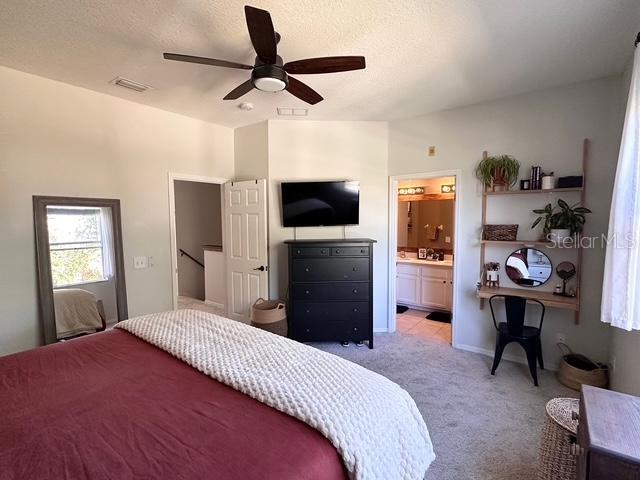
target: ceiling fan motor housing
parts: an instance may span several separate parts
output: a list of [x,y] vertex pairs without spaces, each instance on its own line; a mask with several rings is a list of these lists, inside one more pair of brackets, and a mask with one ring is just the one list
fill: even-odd
[[287,88],[289,82],[288,77],[282,66],[269,64],[264,64],[258,65],[252,70],[251,80],[255,88],[262,91],[271,92],[276,92],[281,91]]

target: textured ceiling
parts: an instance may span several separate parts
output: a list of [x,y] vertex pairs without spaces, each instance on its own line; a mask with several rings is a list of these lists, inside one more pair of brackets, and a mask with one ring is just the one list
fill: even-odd
[[[309,119],[352,120],[386,120],[412,116],[553,86],[620,73],[631,56],[635,34],[640,22],[640,0],[252,0],[250,4],[270,11],[277,31],[283,36],[278,51],[285,61],[328,55],[366,55],[367,69],[361,72],[298,76],[326,98],[322,103],[309,108]],[[276,107],[305,106],[286,92],[272,94],[254,91],[237,101],[223,101],[222,96],[247,79],[249,72],[162,60],[162,51],[213,57],[251,64],[254,57],[245,23],[241,0],[2,0],[0,8],[0,61],[2,65],[224,125],[237,126],[276,117]],[[117,75],[154,86],[152,90],[139,94],[108,84]],[[255,103],[255,110],[246,113],[236,107],[241,100]]]

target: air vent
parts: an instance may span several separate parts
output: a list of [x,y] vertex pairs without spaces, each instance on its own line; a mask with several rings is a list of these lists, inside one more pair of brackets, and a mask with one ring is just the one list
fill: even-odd
[[151,88],[153,88],[148,85],[133,81],[129,79],[122,77],[117,77],[109,83],[141,93]]
[[308,114],[308,109],[304,108],[296,108],[282,107],[278,107],[277,112],[279,116],[307,116]]

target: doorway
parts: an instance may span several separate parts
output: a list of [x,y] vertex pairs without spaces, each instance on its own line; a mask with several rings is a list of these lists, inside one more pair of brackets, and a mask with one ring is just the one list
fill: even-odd
[[389,306],[388,319],[389,331],[409,335],[417,336],[430,341],[455,345],[456,282],[458,266],[456,260],[459,213],[460,170],[423,173],[390,177],[389,203],[390,217],[389,262]]
[[225,255],[223,246],[224,242],[224,230],[222,218],[222,189],[226,179],[175,174],[169,174],[169,184],[173,293],[173,309],[195,309],[221,315],[226,311]]

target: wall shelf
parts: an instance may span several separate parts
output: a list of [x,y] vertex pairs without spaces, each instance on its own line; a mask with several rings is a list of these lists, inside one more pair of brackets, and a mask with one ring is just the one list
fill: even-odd
[[[582,250],[579,243],[574,246],[554,247],[559,250],[564,248],[568,250],[577,251],[576,273],[576,297],[561,297],[549,292],[539,291],[529,288],[512,288],[502,287],[492,288],[482,285],[478,292],[480,304],[480,310],[484,308],[485,299],[493,295],[510,295],[540,300],[546,306],[574,311],[574,321],[578,325],[580,316],[580,293],[582,262]],[[582,159],[583,175],[582,187],[574,188],[558,188],[543,190],[520,190],[490,191],[485,188],[482,195],[482,225],[487,225],[487,198],[493,196],[526,195],[580,192],[580,204],[585,206],[585,199],[587,175],[587,162],[589,154],[589,139],[584,138],[583,143],[583,154]],[[485,258],[486,248],[499,245],[539,246],[546,248],[554,248],[552,242],[544,241],[528,241],[524,240],[504,241],[480,240],[480,261],[481,283],[484,284],[485,269]],[[486,150],[483,154],[483,159],[487,158]]]
[[[526,190],[516,190],[494,191],[484,191],[482,195],[486,196],[511,195],[519,195],[542,194],[560,193],[571,192],[581,192],[585,189],[582,187],[577,187],[575,188],[560,188],[548,189]],[[584,184],[584,177],[583,179],[583,186]]]
[[478,293],[478,297],[482,299],[487,299],[494,295],[508,295],[538,300],[548,307],[571,310],[576,312],[579,311],[579,299],[576,297],[564,297],[548,292],[520,288],[492,287],[482,286]]

